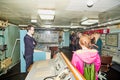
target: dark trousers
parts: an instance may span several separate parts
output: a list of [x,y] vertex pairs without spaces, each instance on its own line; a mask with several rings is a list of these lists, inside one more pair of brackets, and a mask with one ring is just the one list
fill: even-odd
[[25,56],[26,66],[26,72],[28,68],[29,68],[32,63],[33,65],[33,55],[28,55],[30,56]]

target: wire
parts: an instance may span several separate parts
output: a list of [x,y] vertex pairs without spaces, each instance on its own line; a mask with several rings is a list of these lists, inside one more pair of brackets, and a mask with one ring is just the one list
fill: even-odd
[[49,76],[43,79],[44,80],[49,79],[53,79],[54,80],[54,77],[58,76],[56,75],[54,76]]

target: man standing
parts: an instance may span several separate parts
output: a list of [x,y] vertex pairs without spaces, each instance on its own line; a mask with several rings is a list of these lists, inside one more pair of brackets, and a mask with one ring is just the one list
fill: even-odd
[[27,70],[33,62],[33,58],[34,48],[36,44],[36,42],[33,37],[34,32],[34,28],[33,25],[28,25],[27,29],[27,33],[24,38],[25,50],[25,55],[24,53],[26,64],[26,72]]

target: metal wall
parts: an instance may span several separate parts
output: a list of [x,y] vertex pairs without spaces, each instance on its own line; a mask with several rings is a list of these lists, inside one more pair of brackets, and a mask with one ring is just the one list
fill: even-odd
[[0,51],[0,74],[2,74],[12,67],[19,62],[20,58],[20,48],[19,33],[19,28],[17,26],[13,25],[10,25],[4,28],[6,30],[2,31],[4,30],[0,30],[1,34],[5,37],[1,38],[3,37],[0,37],[0,41],[1,39],[0,43],[1,45],[6,44],[7,45],[7,49],[4,51]]

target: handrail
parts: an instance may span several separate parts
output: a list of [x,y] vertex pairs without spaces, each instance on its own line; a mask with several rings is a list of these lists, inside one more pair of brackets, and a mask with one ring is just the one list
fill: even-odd
[[16,39],[13,47],[11,55],[11,59],[12,59],[14,51],[15,51],[15,46],[16,48],[17,41],[20,41],[20,39]]
[[63,58],[68,66],[68,67],[73,74],[76,80],[86,80],[82,74],[74,67],[65,55],[61,52],[61,54]]

